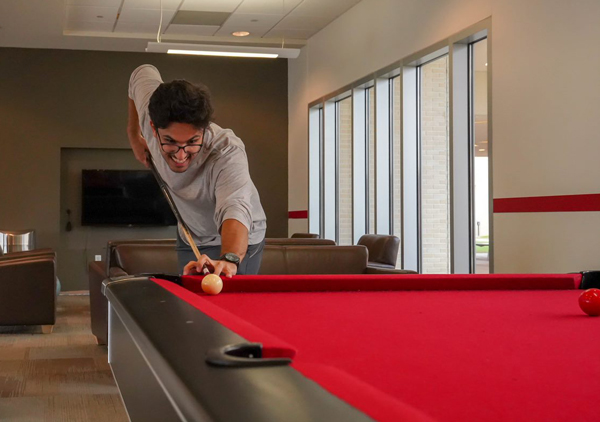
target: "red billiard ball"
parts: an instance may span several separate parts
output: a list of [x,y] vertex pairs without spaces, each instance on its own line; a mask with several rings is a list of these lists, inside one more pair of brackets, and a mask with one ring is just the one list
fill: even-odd
[[582,311],[591,316],[600,316],[600,289],[592,288],[585,291],[580,295],[579,300],[579,304]]

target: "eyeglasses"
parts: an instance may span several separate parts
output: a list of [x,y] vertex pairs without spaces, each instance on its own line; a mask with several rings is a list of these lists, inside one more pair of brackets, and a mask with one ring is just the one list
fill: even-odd
[[186,154],[195,154],[199,152],[203,145],[203,143],[197,144],[188,144],[184,146],[180,146],[175,143],[163,143],[159,133],[157,132],[158,137],[161,148],[165,153],[170,154],[177,154],[182,148]]

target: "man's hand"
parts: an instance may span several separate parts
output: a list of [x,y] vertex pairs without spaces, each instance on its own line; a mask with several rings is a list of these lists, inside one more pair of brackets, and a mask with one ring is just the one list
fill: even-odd
[[148,163],[149,157],[149,152],[145,138],[140,134],[130,136],[130,142],[135,158],[140,162],[147,168],[151,167],[149,161]]
[[228,278],[230,278],[237,273],[237,267],[235,264],[228,261],[220,260],[212,260],[206,255],[201,255],[200,260],[190,262],[183,268],[183,275],[192,275],[197,274],[202,275],[203,271],[202,270],[204,266],[212,273],[218,275],[222,274]]

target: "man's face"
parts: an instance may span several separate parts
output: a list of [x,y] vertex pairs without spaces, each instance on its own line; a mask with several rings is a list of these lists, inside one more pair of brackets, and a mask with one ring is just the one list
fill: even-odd
[[203,141],[203,130],[200,130],[190,124],[173,122],[165,129],[158,129],[152,124],[153,128],[161,147],[161,154],[172,171],[180,173],[184,172],[188,169],[192,159],[200,152]]

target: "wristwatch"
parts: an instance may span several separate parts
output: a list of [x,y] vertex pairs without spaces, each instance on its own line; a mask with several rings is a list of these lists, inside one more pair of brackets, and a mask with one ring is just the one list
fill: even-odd
[[240,261],[240,257],[234,253],[225,253],[218,259],[221,260],[222,260],[233,263],[234,264],[237,266],[239,266]]

